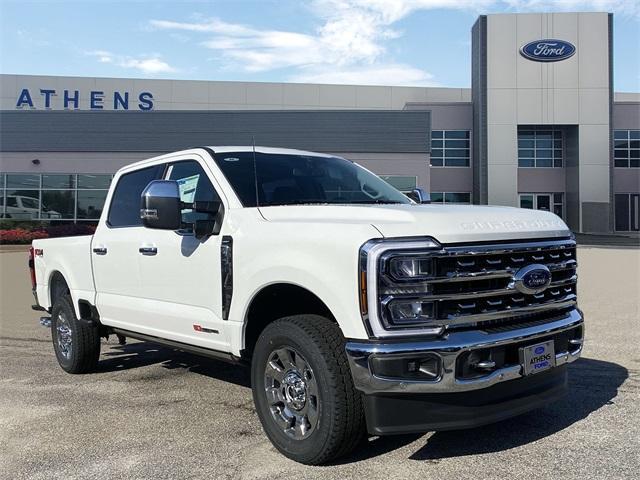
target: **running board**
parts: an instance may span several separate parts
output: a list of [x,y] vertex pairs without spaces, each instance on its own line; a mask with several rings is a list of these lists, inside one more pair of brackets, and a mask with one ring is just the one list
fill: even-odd
[[110,331],[116,334],[119,334],[125,337],[129,337],[144,341],[158,344],[175,349],[189,353],[231,363],[236,364],[245,363],[245,360],[230,353],[220,351],[197,346],[162,338],[112,327]]

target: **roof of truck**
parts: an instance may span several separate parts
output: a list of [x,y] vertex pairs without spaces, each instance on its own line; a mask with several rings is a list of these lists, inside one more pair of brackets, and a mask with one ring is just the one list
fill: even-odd
[[[305,156],[317,156],[328,157],[333,156],[328,154],[316,152],[301,150],[275,147],[255,146],[255,150],[258,152],[276,154],[304,155]],[[253,151],[254,147],[250,145],[248,146],[209,146],[205,147],[212,150],[216,153],[239,152],[249,152]]]
[[[117,172],[125,172],[149,164],[153,164],[170,158],[174,155],[178,154],[194,152],[196,150],[205,148],[211,150],[215,153],[250,152],[253,152],[254,146],[204,146],[194,148],[181,150],[142,160],[124,166]],[[335,155],[294,149],[280,148],[259,146],[255,146],[255,151],[257,152],[273,154],[310,156],[325,157],[335,157]]]

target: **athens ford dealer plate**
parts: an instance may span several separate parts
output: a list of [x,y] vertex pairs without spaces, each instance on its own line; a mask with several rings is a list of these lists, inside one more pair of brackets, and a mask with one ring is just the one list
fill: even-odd
[[520,349],[520,359],[523,366],[523,372],[524,376],[538,373],[549,369],[555,366],[555,355],[554,344],[552,340],[541,343],[521,348]]

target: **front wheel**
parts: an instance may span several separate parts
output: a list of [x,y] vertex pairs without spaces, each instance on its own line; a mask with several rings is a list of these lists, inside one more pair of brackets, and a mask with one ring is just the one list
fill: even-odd
[[62,369],[69,373],[87,373],[95,370],[98,362],[100,351],[100,338],[98,328],[78,319],[75,313],[70,295],[66,294],[59,297],[52,308],[51,323],[52,338],[54,349],[58,362]]
[[298,315],[278,320],[267,326],[257,341],[252,360],[252,384],[254,403],[265,433],[279,451],[293,460],[307,464],[319,464],[331,461],[350,452],[364,436],[365,426],[361,395],[354,388],[344,348],[345,341],[338,326],[326,318],[315,315]]

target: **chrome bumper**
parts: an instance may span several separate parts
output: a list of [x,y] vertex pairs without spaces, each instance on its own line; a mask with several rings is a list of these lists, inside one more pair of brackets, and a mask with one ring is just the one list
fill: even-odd
[[[465,380],[456,378],[456,363],[458,356],[464,352],[530,341],[565,331],[584,324],[583,317],[579,309],[574,309],[543,324],[501,332],[489,333],[480,330],[451,332],[437,339],[411,342],[396,341],[387,343],[376,343],[360,341],[348,341],[346,345],[347,356],[356,388],[366,394],[385,393],[452,393],[483,389],[499,383],[523,377],[521,365],[512,365],[497,369],[481,377]],[[441,360],[441,374],[436,380],[419,380],[396,378],[388,378],[377,376],[371,369],[370,360],[375,357],[388,355],[413,357],[421,354],[436,354]],[[580,342],[574,350],[556,353],[556,366],[570,363],[578,359],[583,349]]]

